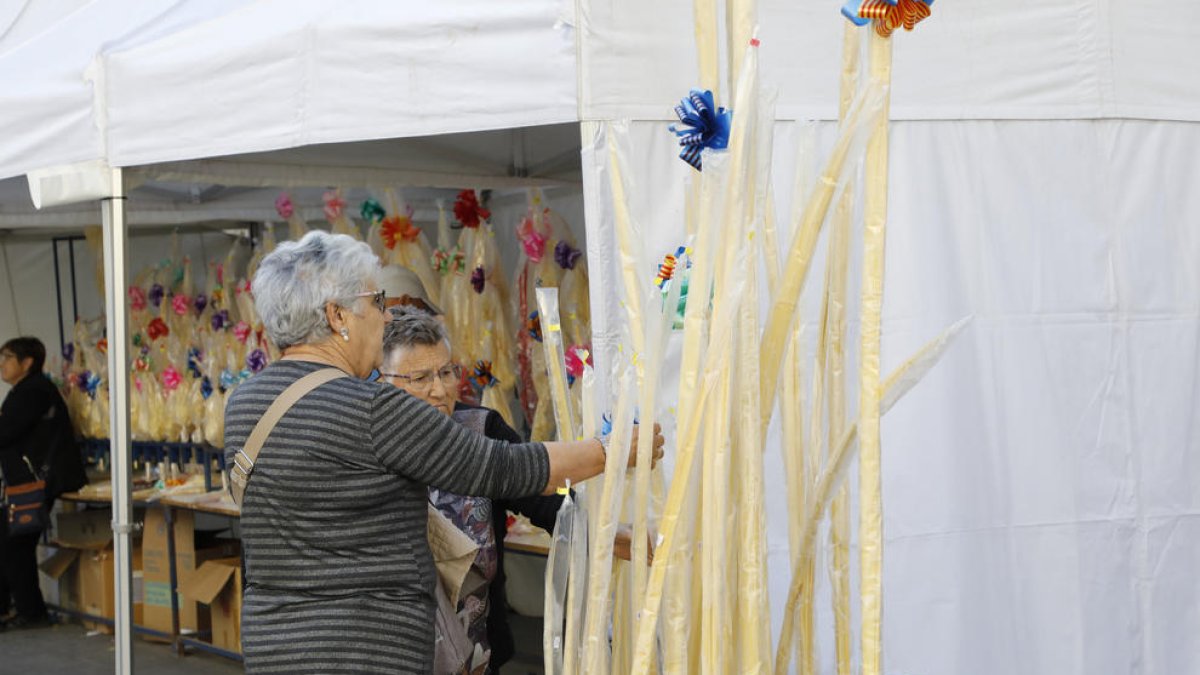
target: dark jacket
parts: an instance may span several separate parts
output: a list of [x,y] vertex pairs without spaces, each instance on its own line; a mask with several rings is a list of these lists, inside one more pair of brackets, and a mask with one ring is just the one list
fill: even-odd
[[[534,525],[552,534],[558,512],[564,498],[560,495],[538,496],[493,500],[493,529],[496,538],[497,552],[497,572],[489,588],[489,608],[487,629],[491,652],[489,663],[492,669],[497,669],[512,658],[515,651],[514,639],[507,619],[508,606],[505,587],[504,560],[504,540],[507,528],[507,511],[527,516]],[[495,410],[457,403],[455,407],[455,419],[464,422],[464,411],[486,411],[486,419],[483,426],[483,434],[490,438],[516,443],[525,442],[520,434],[511,428]],[[474,429],[475,424],[466,424]]]
[[64,493],[81,488],[87,481],[82,455],[75,438],[66,404],[56,386],[42,373],[31,373],[14,386],[0,405],[0,468],[7,483],[18,484],[34,480],[24,459],[28,458],[29,462],[45,478],[47,497],[52,499]]

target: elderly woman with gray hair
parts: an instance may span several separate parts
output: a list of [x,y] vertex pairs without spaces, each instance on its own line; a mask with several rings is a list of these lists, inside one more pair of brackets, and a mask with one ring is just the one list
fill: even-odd
[[[502,499],[458,494],[432,486],[429,490],[430,503],[447,519],[469,536],[478,548],[455,608],[475,651],[470,658],[470,672],[496,673],[515,653],[515,644],[508,621],[504,566],[507,511],[528,516],[532,524],[552,534],[564,498],[560,495],[542,495]],[[439,318],[414,306],[391,307],[392,319],[384,333],[382,379],[402,389],[463,425],[490,438],[518,443],[523,440],[520,434],[509,426],[498,412],[488,408],[463,404],[456,399],[460,372],[452,357],[449,335]],[[630,559],[631,527],[619,525],[614,542],[614,556],[626,560]]]
[[[514,444],[488,439],[467,429],[396,387],[363,379],[382,364],[385,297],[378,287],[379,262],[367,245],[349,237],[313,231],[298,242],[283,243],[263,260],[252,282],[256,307],[268,334],[284,356],[234,391],[226,408],[226,457],[232,463],[250,442],[255,427],[290,385],[317,371],[334,368],[343,376],[320,384],[287,408],[261,444],[242,499],[242,531],[246,577],[242,622],[242,647],[248,673],[429,673],[434,642],[434,569],[426,538],[428,485],[462,494],[515,497],[552,492],[556,487],[601,473],[606,451],[601,441]],[[661,456],[661,438],[656,433],[656,456]]]

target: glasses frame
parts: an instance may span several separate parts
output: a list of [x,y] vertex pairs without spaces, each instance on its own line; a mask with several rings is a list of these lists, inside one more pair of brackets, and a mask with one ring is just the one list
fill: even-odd
[[382,313],[387,311],[386,299],[386,290],[382,289],[375,291],[367,291],[354,294],[353,298],[368,297],[372,298],[377,309]]
[[[435,378],[441,379],[444,386],[452,387],[461,379],[462,369],[458,363],[451,362],[434,371],[427,371],[418,375],[411,373],[392,373],[380,371],[380,377],[395,378],[403,380],[416,391],[428,391],[432,386]],[[414,382],[414,380],[429,375],[429,381],[423,384]],[[441,374],[448,369],[453,378],[448,381]]]

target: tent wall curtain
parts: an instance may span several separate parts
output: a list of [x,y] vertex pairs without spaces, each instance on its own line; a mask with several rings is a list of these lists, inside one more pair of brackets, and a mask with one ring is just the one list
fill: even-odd
[[[1199,182],[1200,124],[1117,120],[1059,121],[894,121],[891,132],[891,180],[883,329],[884,374],[955,320],[973,313],[974,323],[933,372],[883,419],[885,550],[884,671],[933,675],[1035,673],[1179,673],[1200,671],[1200,655],[1184,647],[1200,629],[1200,591],[1191,578],[1200,555],[1200,438],[1194,418],[1200,407],[1200,222]],[[678,159],[675,139],[662,122],[632,122],[629,184],[638,186],[630,205],[654,260],[683,243],[684,186],[691,168]],[[602,137],[585,138],[584,165],[597,370],[604,373],[621,341],[624,312],[611,290],[620,283],[606,179]],[[766,454],[771,605],[776,635],[789,576],[782,458],[774,435]],[[776,214],[789,214],[796,149],[806,134],[826,149],[834,137],[834,125],[779,122],[774,137]],[[834,670],[832,635],[824,633],[820,673]],[[809,290],[802,319],[810,325],[817,315],[818,294]],[[823,573],[816,606],[829,608]],[[780,236],[790,235],[790,225],[780,218]]]

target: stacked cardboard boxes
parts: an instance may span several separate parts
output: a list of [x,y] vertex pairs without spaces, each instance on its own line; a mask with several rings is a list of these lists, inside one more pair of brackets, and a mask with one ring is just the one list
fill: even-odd
[[[111,521],[111,508],[78,511],[64,511],[56,514],[53,543],[44,550],[39,566],[44,575],[42,580],[43,594],[52,603],[66,609],[112,620],[115,615],[114,575]],[[133,598],[135,624],[141,621],[143,608],[139,582],[142,573],[140,543],[135,539],[133,554],[134,579]],[[108,625],[88,623],[91,628],[108,631]]]

